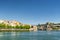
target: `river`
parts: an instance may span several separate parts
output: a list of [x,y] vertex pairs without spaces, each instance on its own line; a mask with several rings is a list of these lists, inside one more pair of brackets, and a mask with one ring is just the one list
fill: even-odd
[[31,31],[32,32],[0,32],[0,40],[60,40],[60,31],[39,31],[35,32]]

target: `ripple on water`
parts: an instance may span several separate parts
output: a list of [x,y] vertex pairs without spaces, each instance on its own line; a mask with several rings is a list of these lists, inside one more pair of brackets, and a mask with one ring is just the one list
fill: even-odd
[[60,32],[58,31],[48,31],[50,32],[44,31],[38,31],[36,32],[0,32],[0,40],[60,40],[60,34],[59,36]]

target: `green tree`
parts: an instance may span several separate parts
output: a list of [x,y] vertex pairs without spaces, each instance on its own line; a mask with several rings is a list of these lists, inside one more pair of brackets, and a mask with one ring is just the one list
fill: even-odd
[[26,25],[22,27],[24,28],[22,29],[30,29],[30,25]]

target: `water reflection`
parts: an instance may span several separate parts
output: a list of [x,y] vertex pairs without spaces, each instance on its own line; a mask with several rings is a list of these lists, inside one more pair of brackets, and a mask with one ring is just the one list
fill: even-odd
[[49,31],[51,32],[43,31],[38,31],[36,32],[0,32],[0,40],[60,40],[60,34],[59,36],[60,32],[58,31],[59,32],[55,31]]

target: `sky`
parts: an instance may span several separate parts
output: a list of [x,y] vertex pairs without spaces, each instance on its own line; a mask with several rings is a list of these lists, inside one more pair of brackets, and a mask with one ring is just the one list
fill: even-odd
[[22,23],[27,24],[37,24],[49,22],[60,22],[60,0],[0,0],[0,20],[16,20]]

